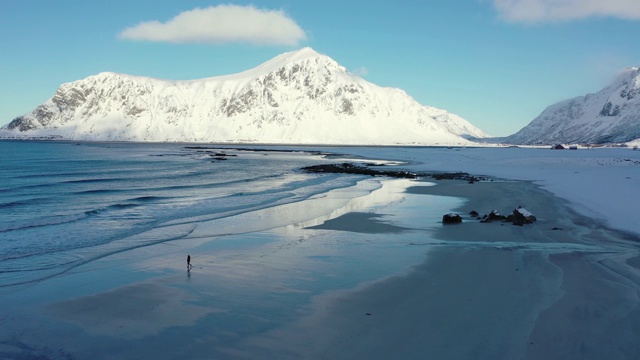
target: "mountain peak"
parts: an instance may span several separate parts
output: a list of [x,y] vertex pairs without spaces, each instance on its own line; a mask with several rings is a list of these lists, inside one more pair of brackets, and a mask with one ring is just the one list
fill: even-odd
[[319,53],[310,47],[305,47],[296,51],[287,52],[275,57],[271,61],[277,60],[291,62],[296,62],[306,60],[311,58],[328,57]]
[[284,67],[291,66],[295,64],[336,68],[346,72],[346,69],[341,66],[334,60],[328,56],[319,53],[309,47],[305,47],[299,50],[284,53],[275,57],[272,59],[265,62],[257,67],[246,72],[250,74],[257,72],[262,73],[267,73],[276,71]]
[[640,69],[637,67],[627,67],[618,73],[618,74],[612,83],[607,88],[618,88],[622,86],[626,86],[630,84],[637,87],[640,83]]
[[51,99],[31,112],[14,120],[3,129],[36,135],[56,135],[66,139],[150,141],[225,142],[229,143],[242,142],[313,144],[393,145],[402,144],[436,145],[469,144],[461,135],[482,137],[483,133],[464,120],[443,110],[423,106],[399,89],[382,88],[350,74],[331,58],[308,47],[282,54],[253,69],[237,74],[187,81],[170,81],[113,73],[101,73],[85,79],[62,85]]
[[546,109],[528,125],[516,133],[505,138],[504,142],[519,144],[589,143],[617,143],[630,141],[640,137],[640,73],[640,69],[636,67],[628,67],[620,72],[617,77],[611,84],[600,91],[560,102],[550,106]]
[[282,54],[282,55],[299,58],[304,58],[315,57],[326,56],[319,53],[312,48],[310,47],[305,47],[298,50],[289,52]]

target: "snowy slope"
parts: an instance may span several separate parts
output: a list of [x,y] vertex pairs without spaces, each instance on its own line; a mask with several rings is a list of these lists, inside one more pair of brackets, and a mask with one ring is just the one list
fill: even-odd
[[528,125],[516,133],[504,139],[504,143],[521,144],[587,143],[617,143],[630,141],[640,137],[640,70],[636,68],[627,68],[613,84],[596,93],[578,97],[552,105],[545,110]]
[[67,139],[142,141],[235,142],[306,144],[411,144],[437,145],[470,144],[462,136],[483,138],[487,135],[463,119],[446,111],[420,105],[402,90],[377,86],[352,74],[329,57],[319,54],[308,47],[297,51],[283,54],[253,69],[238,74],[190,81],[170,81],[112,73],[101,73],[76,82],[63,84],[52,98],[32,112],[17,118],[2,129],[32,136],[57,135]]
[[554,151],[547,149],[525,148],[508,148],[424,149],[356,147],[358,148],[339,148],[326,150],[340,153],[357,155],[369,159],[389,159],[408,162],[400,168],[412,171],[448,171],[455,172],[462,171],[477,175],[492,176],[505,179],[532,181],[559,197],[571,202],[575,211],[618,229],[640,234],[640,223],[637,219],[640,208],[640,150],[634,151],[628,148],[608,148],[572,151]]

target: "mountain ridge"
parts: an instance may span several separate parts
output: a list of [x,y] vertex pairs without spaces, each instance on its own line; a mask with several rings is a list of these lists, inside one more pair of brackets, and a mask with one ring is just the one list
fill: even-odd
[[533,145],[545,145],[557,143],[564,144],[573,144],[588,143],[592,144],[615,143],[624,143],[640,138],[640,92],[640,69],[636,67],[629,67],[624,70],[612,83],[596,93],[592,93],[559,102],[548,107],[527,125],[517,132],[502,139],[503,143]]
[[483,138],[487,135],[465,120],[444,110],[421,105],[400,89],[380,87],[352,74],[334,60],[308,47],[300,50],[282,54],[251,69],[235,74],[192,80],[167,80],[109,72],[102,72],[74,82],[62,84],[52,98],[29,113],[16,118],[2,128],[13,133],[38,136],[49,135],[76,140],[219,142],[249,142],[295,144],[324,144],[382,145],[403,144],[436,145],[467,145],[472,143],[460,136]]

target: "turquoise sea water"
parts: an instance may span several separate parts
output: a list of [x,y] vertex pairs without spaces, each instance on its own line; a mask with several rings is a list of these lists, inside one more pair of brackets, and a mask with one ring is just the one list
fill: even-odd
[[[301,173],[300,167],[326,161],[321,157],[302,152],[244,151],[229,149],[216,149],[178,144],[84,143],[1,141],[0,147],[0,287],[35,281],[55,275],[97,258],[145,245],[182,238],[195,228],[191,225],[206,220],[234,217],[250,211],[303,200],[329,190],[353,185],[359,179],[345,176],[317,176]],[[152,237],[140,235],[176,223],[183,225],[165,232],[156,230]]]
[[[242,352],[261,354],[263,349],[250,340],[278,330],[308,312],[317,296],[350,289],[404,272],[425,260],[430,245],[440,243],[431,236],[440,226],[441,214],[461,205],[463,199],[406,194],[407,186],[427,186],[421,181],[338,174],[306,174],[299,168],[325,162],[372,161],[341,156],[324,157],[314,149],[301,147],[282,151],[272,148],[245,150],[169,144],[35,142],[0,142],[0,358],[92,359],[97,358],[137,359],[142,358],[237,358]],[[192,255],[193,270],[186,271],[186,254]],[[362,317],[368,309],[357,309]]]

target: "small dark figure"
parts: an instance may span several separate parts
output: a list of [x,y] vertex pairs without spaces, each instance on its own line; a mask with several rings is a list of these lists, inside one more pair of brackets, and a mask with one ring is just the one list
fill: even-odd
[[187,270],[189,271],[192,267],[191,263],[189,262],[191,262],[191,258],[189,254],[187,257]]

